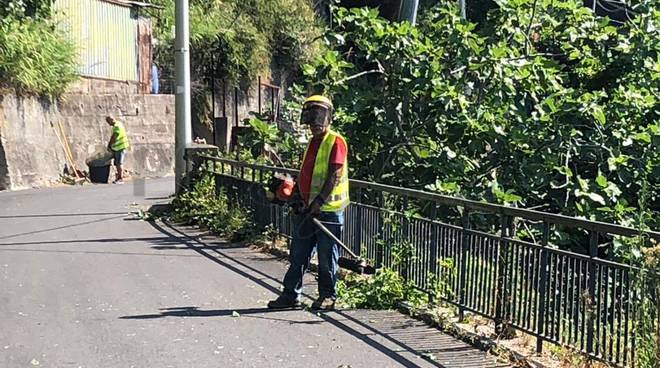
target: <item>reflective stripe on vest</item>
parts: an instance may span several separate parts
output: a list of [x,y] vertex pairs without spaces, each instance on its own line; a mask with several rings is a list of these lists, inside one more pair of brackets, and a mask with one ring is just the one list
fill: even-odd
[[112,151],[119,151],[127,149],[129,146],[129,144],[125,128],[121,122],[117,121],[113,127],[113,134],[117,133],[115,141],[112,147]]
[[[311,183],[310,194],[308,200],[310,204],[319,194],[328,176],[330,155],[336,139],[341,139],[345,144],[345,139],[340,135],[334,131],[330,130],[323,139],[318,149],[315,160]],[[342,168],[342,173],[338,185],[334,187],[325,204],[321,206],[321,211],[326,212],[337,212],[346,208],[350,204],[349,194],[348,163],[346,159]],[[304,164],[309,148],[309,144],[302,160]]]

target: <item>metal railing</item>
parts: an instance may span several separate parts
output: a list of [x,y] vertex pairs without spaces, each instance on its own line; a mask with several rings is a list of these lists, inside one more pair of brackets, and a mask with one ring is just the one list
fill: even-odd
[[[640,297],[634,287],[638,270],[631,266],[598,257],[599,245],[615,236],[632,237],[640,235],[638,230],[622,226],[559,215],[474,201],[426,192],[355,180],[350,180],[351,204],[346,210],[343,240],[356,253],[375,262],[378,266],[391,267],[431,296],[458,307],[461,319],[466,311],[494,320],[497,332],[502,333],[514,328],[537,338],[536,350],[541,353],[544,341],[569,347],[597,359],[620,366],[634,366],[635,356],[634,316]],[[285,208],[271,204],[266,199],[262,186],[274,172],[297,174],[296,170],[247,163],[209,156],[198,156],[202,169],[215,175],[217,188],[225,191],[231,200],[252,211],[253,219],[260,224],[273,226],[281,235],[292,236],[292,217]],[[552,234],[557,231],[570,232],[577,236],[584,234],[585,255],[551,247]],[[540,233],[539,240],[532,235],[521,239],[514,228],[524,226],[528,233]],[[645,232],[646,237],[660,240],[660,232]]]

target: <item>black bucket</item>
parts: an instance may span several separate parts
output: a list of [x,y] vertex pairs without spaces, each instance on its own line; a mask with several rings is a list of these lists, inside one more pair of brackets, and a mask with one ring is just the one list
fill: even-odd
[[89,177],[92,183],[108,183],[110,172],[110,165],[105,165],[107,166],[103,166],[97,167],[89,166]]

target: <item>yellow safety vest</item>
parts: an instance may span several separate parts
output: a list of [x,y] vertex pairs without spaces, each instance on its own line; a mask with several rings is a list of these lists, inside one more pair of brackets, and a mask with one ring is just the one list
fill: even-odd
[[[328,176],[330,155],[336,139],[341,139],[346,144],[345,139],[339,134],[330,129],[323,139],[319,147],[316,155],[312,177],[309,199],[308,200],[310,204],[319,194]],[[342,168],[342,173],[339,183],[333,189],[326,201],[321,207],[321,211],[326,212],[339,212],[346,208],[350,202],[349,195],[348,162],[347,158]],[[303,161],[304,164],[309,148],[308,144]]]
[[113,151],[119,151],[127,149],[129,147],[129,143],[124,125],[117,120],[112,128],[112,133],[117,135],[112,147],[111,147]]

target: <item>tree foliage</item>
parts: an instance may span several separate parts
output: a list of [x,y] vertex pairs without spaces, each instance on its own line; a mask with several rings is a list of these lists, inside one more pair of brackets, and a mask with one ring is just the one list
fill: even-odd
[[[315,41],[320,37],[321,29],[317,23],[311,1],[283,0],[192,0],[190,6],[190,27],[192,76],[199,79],[209,76],[213,67],[220,78],[226,78],[233,82],[241,82],[245,87],[255,80],[259,74],[266,71],[273,64],[295,72],[301,64],[311,60],[313,45],[321,43]],[[175,9],[174,2],[170,0],[155,0],[152,2],[165,8],[152,13],[156,22],[155,33],[159,43],[156,49],[157,64],[166,70],[174,68],[174,41]]]
[[442,2],[423,14],[417,27],[404,23],[392,23],[379,18],[375,9],[339,9],[334,20],[338,26],[326,39],[332,48],[303,69],[309,84],[333,97],[338,110],[336,125],[348,137],[355,177],[415,188],[425,188],[449,194],[628,225],[640,225],[638,200],[643,187],[648,191],[644,223],[651,228],[659,227],[660,141],[660,15],[654,0],[637,7],[638,16],[630,23],[618,28],[594,14],[579,1],[527,0],[500,1],[477,32],[474,24],[461,19],[454,2]]
[[26,17],[39,18],[48,18],[50,15],[50,10],[53,0],[0,0],[0,17],[14,16],[22,18]]
[[0,5],[0,84],[10,88],[21,94],[33,94],[51,97],[56,97],[64,93],[69,84],[77,79],[77,51],[74,43],[70,41],[67,37],[55,28],[55,24],[48,18],[50,1],[31,1],[13,0]]

